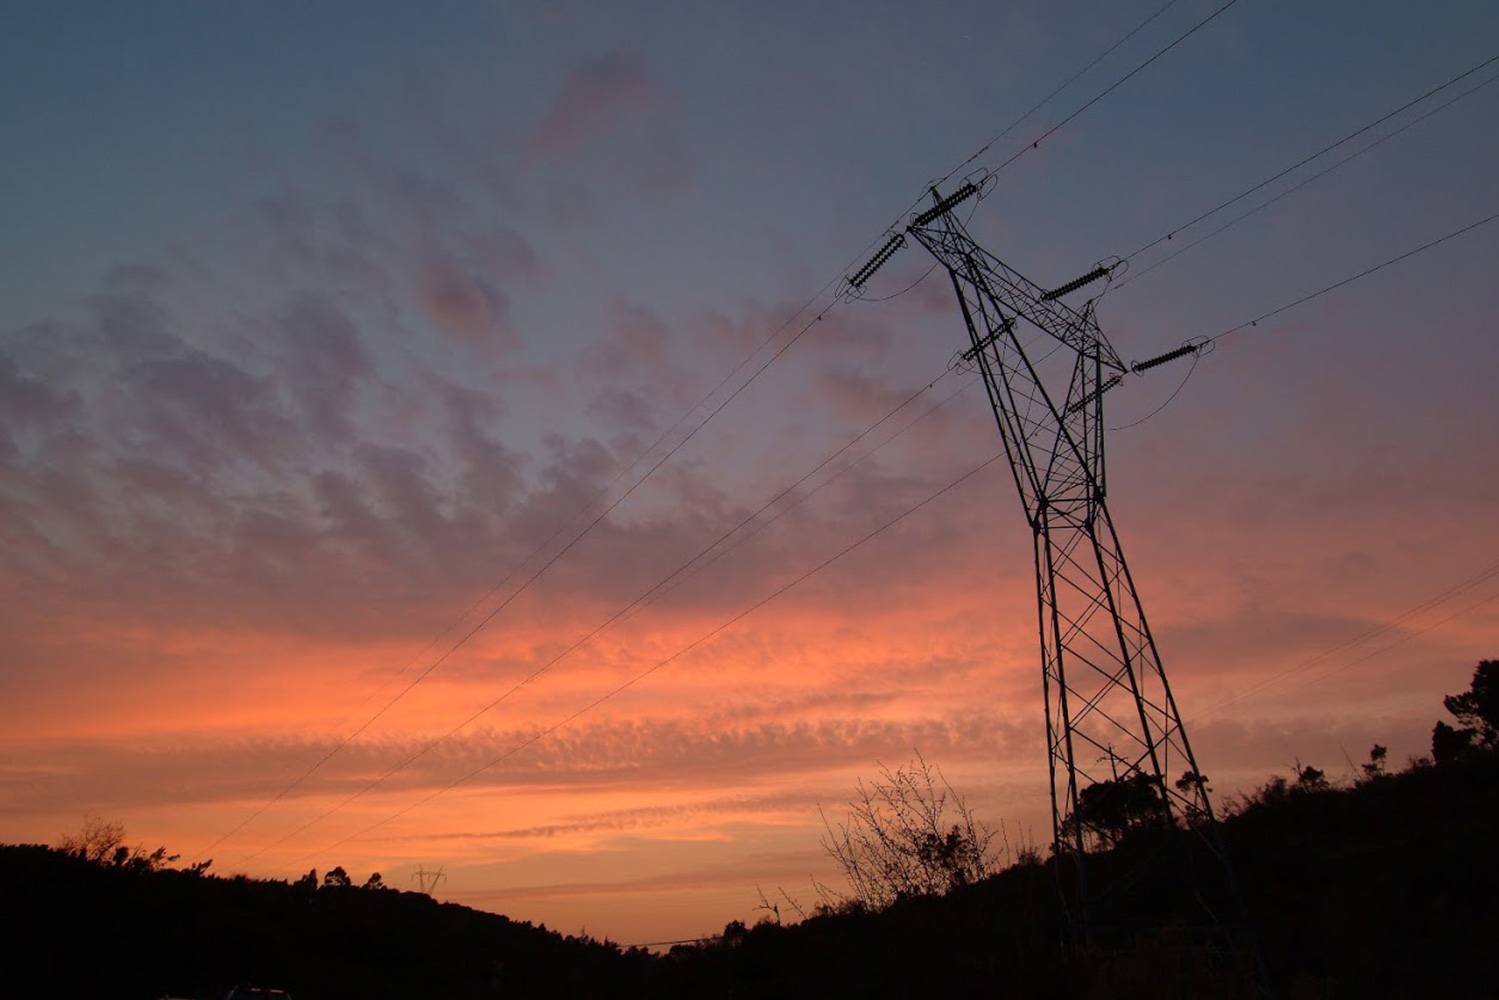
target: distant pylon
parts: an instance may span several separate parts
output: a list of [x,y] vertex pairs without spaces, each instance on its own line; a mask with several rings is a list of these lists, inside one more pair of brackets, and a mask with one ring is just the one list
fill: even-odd
[[434,871],[429,871],[423,866],[418,868],[412,877],[419,887],[419,891],[430,896],[437,884],[447,878],[441,866]]

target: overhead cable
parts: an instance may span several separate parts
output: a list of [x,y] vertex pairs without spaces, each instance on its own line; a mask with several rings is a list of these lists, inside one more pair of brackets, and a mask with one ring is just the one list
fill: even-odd
[[1499,61],[1499,54],[1496,54],[1328,144],[1257,183],[1230,197],[1127,254],[1124,259],[1129,260],[1162,243],[1171,240],[1178,234],[1319,158],[1334,149],[1394,118],[1403,112]]
[[993,455],[796,577],[722,622],[670,655],[597,697],[563,718],[515,744],[504,752],[409,804],[317,851],[305,855],[290,863],[296,866],[307,858],[331,852],[421,807],[535,744],[716,637],[731,627],[964,483],[1004,456],[1002,451]]
[[1358,272],[1221,332],[1207,339],[1212,342],[1253,327],[1267,320],[1395,264],[1447,242],[1499,219],[1499,213],[1494,213],[1414,248]]
[[[1217,714],[1227,707],[1326,661],[1336,655],[1394,630],[1409,620],[1435,608],[1499,575],[1499,563],[1495,563],[1409,608],[1395,617],[1364,631],[1288,668],[1282,669],[1229,698],[1214,704],[1205,711],[1197,714],[1199,718]],[[1407,631],[1403,637],[1360,658],[1337,667],[1327,673],[1333,673],[1354,665],[1469,612],[1499,596],[1493,595],[1420,629]]]
[[475,711],[441,735],[431,740],[336,804],[270,843],[243,858],[241,864],[250,861],[337,813],[370,792],[499,705],[660,592],[721,544],[843,454],[931,389],[950,372],[944,371],[930,382],[919,387],[885,415],[869,425],[799,478],[781,490],[758,508],[596,626],[516,682],[503,693]]

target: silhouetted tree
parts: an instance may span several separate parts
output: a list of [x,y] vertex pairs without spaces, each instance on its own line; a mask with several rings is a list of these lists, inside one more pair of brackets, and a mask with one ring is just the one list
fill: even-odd
[[1468,692],[1446,696],[1444,706],[1464,727],[1472,733],[1477,744],[1487,749],[1499,748],[1499,660],[1484,660],[1477,665]]
[[346,888],[352,886],[352,881],[342,866],[336,866],[325,873],[323,881],[323,888]]
[[1298,761],[1294,768],[1296,779],[1295,788],[1300,791],[1320,791],[1328,788],[1325,771],[1310,765],[1303,766]]
[[66,834],[61,837],[57,848],[65,853],[93,862],[102,863],[114,853],[124,840],[125,828],[121,823],[109,823],[96,816],[85,816],[81,830],[76,834]]
[[318,885],[318,876],[315,868],[293,883],[293,887],[298,890],[303,894],[309,896],[316,892]]
[[1129,830],[1163,823],[1166,815],[1158,785],[1150,775],[1137,774],[1127,777],[1101,781],[1088,786],[1080,792],[1075,821],[1081,823],[1086,831],[1109,843],[1116,842]]
[[1438,721],[1433,728],[1432,737],[1432,760],[1439,766],[1452,764],[1470,755],[1474,748],[1471,730],[1457,729],[1442,721]]
[[989,850],[995,835],[977,821],[964,802],[937,769],[928,764],[918,752],[912,762],[893,770],[882,765],[880,780],[858,786],[859,797],[849,804],[848,819],[835,829],[824,815],[825,835],[820,839],[825,850],[840,866],[852,890],[852,897],[842,901],[878,910],[903,897],[939,894],[977,881],[994,871],[997,862]]
[[1369,755],[1369,761],[1361,766],[1365,780],[1374,780],[1381,777],[1387,776],[1386,767],[1386,761],[1388,750],[1385,746],[1375,743],[1371,748]]
[[381,873],[374,871],[368,878],[362,887],[366,889],[379,890],[388,888],[384,882]]
[[1449,764],[1467,757],[1475,750],[1499,750],[1499,660],[1483,660],[1477,665],[1468,691],[1444,697],[1444,706],[1462,725],[1454,727],[1442,721],[1436,722],[1432,734],[1432,758],[1437,765]]
[[771,902],[765,895],[762,888],[757,884],[756,889],[760,902],[753,908],[757,911],[765,911],[766,915],[763,919],[768,922],[773,920],[775,924],[780,925],[782,921],[778,903]]
[[156,871],[177,860],[179,855],[167,853],[164,846],[147,853],[143,845],[130,846],[124,843],[125,829],[124,824],[107,822],[96,816],[86,816],[79,834],[65,835],[59,840],[59,850],[91,862],[138,871]]

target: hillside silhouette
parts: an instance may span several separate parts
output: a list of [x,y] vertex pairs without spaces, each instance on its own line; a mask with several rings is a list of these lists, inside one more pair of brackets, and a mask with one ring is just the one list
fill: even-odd
[[221,998],[236,983],[285,988],[295,1000],[323,997],[417,997],[582,996],[598,993],[598,983],[619,985],[610,995],[628,995],[649,958],[642,950],[629,953],[587,938],[566,937],[537,926],[405,891],[316,881],[286,882],[99,864],[43,846],[0,846],[0,883],[6,887],[11,928],[6,933],[8,951],[26,958],[52,996]]
[[[1147,873],[1152,893],[1121,896],[1112,915],[1120,929],[1089,948],[1063,949],[1063,913],[1048,862],[1033,858],[943,894],[906,896],[878,909],[851,903],[826,908],[798,923],[731,924],[711,939],[656,955],[517,921],[370,882],[359,887],[340,869],[294,882],[215,877],[199,867],[170,870],[164,852],[87,856],[39,845],[0,845],[0,883],[6,888],[7,946],[54,996],[221,997],[236,983],[281,987],[295,999],[400,997],[711,997],[935,995],[1045,997],[1230,997],[1254,995],[1248,978],[1188,931],[1216,901],[1196,899],[1172,870],[1199,863],[1189,830],[1153,828],[1131,831],[1097,861],[1107,870]],[[1484,661],[1470,691],[1445,700],[1458,725],[1438,723],[1432,755],[1389,774],[1382,746],[1340,787],[1310,764],[1270,781],[1228,808],[1222,829],[1276,994],[1290,997],[1499,996],[1491,946],[1499,937],[1499,698],[1499,661]]]

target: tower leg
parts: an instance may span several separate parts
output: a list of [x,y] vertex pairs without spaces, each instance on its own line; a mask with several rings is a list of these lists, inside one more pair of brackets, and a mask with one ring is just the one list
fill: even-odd
[[[970,337],[959,362],[981,373],[1026,519],[1032,526],[1055,870],[1075,941],[1096,943],[1136,929],[1140,915],[1158,910],[1161,896],[1187,879],[1211,926],[1218,911],[1242,912],[1226,855],[1221,846],[1206,788],[1106,503],[1102,395],[1128,371],[1099,328],[1090,305],[1076,310],[1061,300],[1077,283],[1049,293],[977,245],[949,209],[956,195],[917,215],[907,230],[947,269]],[[1031,354],[1021,336],[1021,322],[1054,344],[1044,353]],[[1212,878],[1193,860],[1204,845],[1214,858]],[[1128,837],[1150,849],[1110,851]]]

